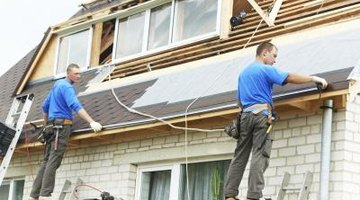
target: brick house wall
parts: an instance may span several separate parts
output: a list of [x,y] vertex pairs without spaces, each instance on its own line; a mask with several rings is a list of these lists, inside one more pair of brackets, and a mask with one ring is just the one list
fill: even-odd
[[[82,179],[85,183],[106,191],[115,196],[129,200],[134,199],[136,188],[136,179],[139,167],[146,164],[159,165],[166,163],[184,163],[184,133],[174,131],[165,136],[148,136],[144,139],[114,144],[101,144],[101,140],[82,148],[70,149],[66,152],[62,165],[58,171],[54,196],[58,196],[66,179],[75,184],[78,178]],[[321,145],[322,111],[315,113],[300,114],[289,116],[280,116],[283,118],[275,125],[273,133],[274,143],[269,167],[266,172],[266,187],[263,195],[275,198],[278,189],[285,170],[291,174],[290,184],[295,185],[301,184],[306,170],[313,172],[313,182],[309,199],[317,199],[319,190]],[[359,185],[360,179],[360,136],[359,132],[360,112],[360,104],[358,99],[354,102],[348,102],[346,109],[337,110],[333,116],[333,127],[331,151],[330,180],[330,199],[357,199],[360,195]],[[189,141],[188,150],[189,159],[193,162],[206,160],[213,161],[218,160],[231,159],[236,142],[221,132],[209,133],[198,133],[190,132],[188,136]],[[41,152],[31,154],[31,161],[25,156],[15,156],[8,171],[11,177],[11,168],[22,169],[25,176],[24,198],[29,195],[33,179],[35,174],[31,177],[29,163],[37,165],[41,157]],[[81,187],[79,197],[98,197],[99,193],[89,188]],[[248,173],[248,167],[240,187],[240,196],[245,198]],[[297,199],[296,193],[287,195],[285,199],[290,200]],[[36,173],[37,167],[32,166],[33,172]]]

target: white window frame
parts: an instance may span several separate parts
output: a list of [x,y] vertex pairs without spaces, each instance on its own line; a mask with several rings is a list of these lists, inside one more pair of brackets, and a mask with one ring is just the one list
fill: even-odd
[[[120,16],[116,18],[115,26],[114,41],[112,57],[113,58],[111,64],[116,64],[116,63],[125,61],[145,56],[155,53],[174,48],[181,46],[208,39],[212,37],[220,36],[221,19],[222,3],[223,0],[217,0],[217,6],[216,27],[214,32],[208,33],[176,42],[172,42],[173,38],[174,23],[176,11],[176,0],[161,0],[159,4],[155,4],[151,6],[145,6],[141,9],[137,9],[137,12],[130,12],[127,14]],[[142,52],[120,58],[116,58],[117,39],[119,32],[118,28],[120,19],[126,18],[130,16],[145,11],[145,23],[142,50]],[[149,35],[149,31],[148,29],[151,9],[166,4],[171,2],[171,17],[169,34],[170,34],[169,40],[169,44],[164,46],[149,50],[147,50],[147,43]]]
[[[2,184],[3,185],[10,185],[9,190],[9,195],[8,200],[13,200],[14,187],[15,181],[24,180],[24,183],[25,184],[25,180],[24,178],[15,178],[17,179],[6,180],[6,181],[4,180]],[[24,187],[25,190],[25,185],[24,184]],[[23,190],[23,195],[24,193],[24,192]]]
[[142,184],[143,173],[150,172],[155,172],[160,171],[171,170],[170,190],[170,193],[169,200],[177,200],[179,191],[178,188],[179,188],[180,174],[180,170],[181,164],[171,164],[173,165],[154,166],[150,166],[138,167],[136,186],[135,200],[136,199],[140,199],[141,195],[141,182]]
[[93,26],[89,26],[89,27],[84,28],[74,31],[66,33],[59,35],[56,47],[55,60],[55,65],[53,69],[53,73],[55,78],[61,78],[66,76],[66,72],[60,73],[57,74],[57,70],[59,59],[60,48],[60,44],[61,38],[62,38],[87,30],[89,30],[88,47],[88,49],[86,55],[86,66],[80,66],[80,70],[81,72],[86,71],[89,69],[91,56],[92,47],[93,31]]
[[[180,162],[176,163],[160,165],[138,165],[136,182],[136,186],[135,199],[140,199],[141,195],[141,185],[144,171],[145,172],[154,172],[158,171],[171,170],[170,192],[169,200],[178,200],[179,198],[179,194],[181,174],[181,166],[187,164],[184,162]],[[224,156],[219,157],[221,158],[213,159],[198,159],[189,161],[188,164],[195,164],[207,162],[211,162],[224,161],[230,160],[231,162],[231,158]]]

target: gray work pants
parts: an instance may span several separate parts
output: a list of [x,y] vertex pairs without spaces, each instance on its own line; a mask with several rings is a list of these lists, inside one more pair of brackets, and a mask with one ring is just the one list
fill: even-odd
[[[57,148],[55,151],[55,137],[50,141],[46,143],[44,151],[44,159],[41,165],[37,175],[34,181],[32,189],[30,196],[37,199],[39,196],[43,196],[47,197],[51,195],[54,189],[55,183],[56,171],[59,167],[62,161],[63,157],[68,141],[71,131],[71,125],[64,125],[63,128],[59,129],[58,138]],[[56,134],[56,128],[51,128],[46,132]]]
[[272,140],[269,134],[266,133],[268,127],[267,120],[267,116],[260,114],[254,114],[250,112],[246,113],[242,113],[241,120],[241,125],[240,136],[238,140],[234,155],[229,168],[225,185],[225,197],[236,197],[240,191],[238,189],[252,149],[252,156],[249,175],[247,197],[249,198],[258,199],[262,197],[262,191],[264,188],[264,173],[269,164],[270,152],[271,152]]

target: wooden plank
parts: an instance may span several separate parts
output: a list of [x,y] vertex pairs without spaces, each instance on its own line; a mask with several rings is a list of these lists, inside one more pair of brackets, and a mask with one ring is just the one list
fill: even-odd
[[90,66],[98,66],[101,52],[102,32],[103,32],[103,23],[98,23],[94,25],[93,30],[93,34],[91,51],[91,55]]
[[[153,123],[144,124],[130,127],[126,127],[102,131],[100,134],[91,132],[87,132],[83,134],[79,134],[72,136],[70,142],[75,148],[83,143],[75,141],[87,141],[90,139],[94,139],[98,144],[103,142],[108,144],[109,140],[109,137],[119,137],[125,140],[139,139],[144,138],[146,134],[160,132],[159,134],[163,134],[164,132],[175,131],[181,131],[179,130],[174,130],[161,122],[151,122]],[[277,101],[274,102],[276,109],[281,116],[293,115],[297,112],[296,109],[289,109],[293,104],[310,101],[320,102],[325,99],[330,98],[334,99],[338,103],[334,105],[337,110],[343,103],[338,100],[345,99],[343,95],[347,95],[348,89],[338,91],[328,92],[321,94],[322,99],[319,99],[319,95],[309,95]],[[220,123],[226,122],[226,116],[231,116],[238,113],[238,109],[235,105],[234,108],[207,113],[203,113],[189,116],[187,119],[190,127],[208,128],[211,123],[211,127],[220,127]],[[17,151],[20,152],[25,148],[37,148],[43,144],[39,142],[34,142],[36,143],[18,144]],[[180,117],[168,120],[169,123],[180,126],[184,126],[184,117]],[[86,145],[89,145],[89,142],[82,142]],[[220,120],[224,117],[224,121]],[[287,109],[282,109],[283,107]]]
[[[162,68],[167,65],[169,66],[175,63],[176,65],[176,62],[169,61],[172,62],[167,64],[165,63],[172,59],[176,60],[180,60],[184,58],[186,58],[186,60],[191,61],[188,56],[190,55],[194,56],[191,58],[198,59],[193,55],[197,54],[201,54],[204,53],[210,55],[215,55],[212,53],[208,53],[209,51],[208,49],[204,49],[204,47],[208,47],[212,46],[212,50],[217,51],[222,47],[218,46],[219,40],[215,40],[217,41],[210,42],[205,45],[197,46],[194,47],[195,52],[185,48],[179,52],[172,52],[166,55],[161,54],[151,58],[156,61],[149,63],[156,68]],[[139,65],[130,67],[127,69],[125,68],[133,63],[129,63],[124,66],[123,64],[121,72],[122,74],[127,72],[127,70],[134,69],[133,67],[137,68],[141,66],[142,69],[145,65]],[[231,40],[234,40],[246,37],[250,35],[252,33],[248,33],[237,36],[232,37],[227,40],[222,40],[221,42],[225,43]],[[299,30],[300,26],[298,26],[294,29],[283,29],[286,31],[281,31],[273,32],[272,35],[277,35],[282,32],[285,33],[292,31],[294,31]],[[230,42],[231,48],[230,46],[227,50],[226,47],[230,45],[225,45],[225,49],[221,52],[227,52],[235,49],[239,49],[239,46],[234,46],[232,42]],[[266,31],[271,32],[270,29],[263,30],[262,31],[260,27],[259,34]],[[283,27],[279,25],[275,28],[278,29],[282,29]],[[271,35],[265,36],[267,35],[262,35],[262,38],[267,37],[271,37]],[[179,55],[175,57],[172,56],[177,53],[179,53]],[[116,75],[117,71],[117,69],[114,70],[114,75]],[[184,51],[188,52],[189,53],[184,53],[182,54],[180,53]],[[325,19],[320,19],[321,22]],[[143,60],[138,60],[139,63]],[[200,55],[200,57],[205,57],[202,55]],[[157,67],[158,63],[159,64],[161,65]],[[182,63],[184,62],[180,62],[178,63]],[[128,73],[129,74],[132,72]]]
[[274,23],[270,21],[268,17],[266,12],[261,9],[263,8],[259,7],[259,6],[255,0],[247,0],[253,7],[256,11],[261,17],[268,25],[269,26],[274,26]]

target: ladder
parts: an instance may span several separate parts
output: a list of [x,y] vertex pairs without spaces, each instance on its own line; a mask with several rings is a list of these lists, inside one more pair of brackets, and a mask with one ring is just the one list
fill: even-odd
[[73,192],[76,193],[78,192],[74,190],[76,189],[76,186],[83,184],[83,181],[79,178],[78,178],[76,184],[73,189],[71,189],[71,185],[72,185],[71,181],[67,180],[65,182],[62,189],[58,200],[65,200],[66,196],[68,198],[66,199],[71,199],[75,198],[72,196],[74,195]]
[[285,172],[281,183],[280,189],[277,195],[276,200],[283,200],[285,196],[287,191],[299,192],[298,199],[299,200],[304,200],[308,199],[308,197],[310,190],[312,182],[312,178],[313,176],[311,172],[309,171],[308,170],[305,174],[303,181],[303,182],[300,187],[290,187],[288,186],[290,179],[290,174],[287,172]]
[[22,132],[23,127],[26,121],[27,116],[29,112],[34,98],[34,94],[30,94],[22,96],[15,97],[5,122],[5,124],[0,122],[0,148],[1,146],[0,152],[0,156],[4,156],[1,164],[0,173],[0,185],[1,185],[6,173],[6,171],[10,162],[16,147],[18,141]]

